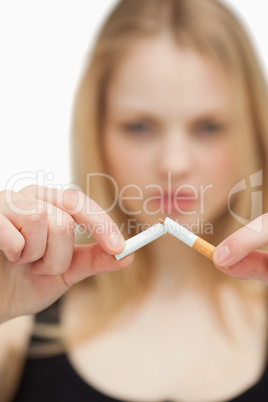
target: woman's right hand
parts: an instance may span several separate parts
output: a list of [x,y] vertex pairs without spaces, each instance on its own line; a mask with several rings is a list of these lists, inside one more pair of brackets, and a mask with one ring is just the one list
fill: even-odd
[[[51,189],[38,186],[28,186],[18,192],[8,191],[0,191],[0,322],[21,315],[34,314],[48,307],[74,284],[89,276],[103,272],[118,270],[127,266],[133,261],[133,254],[117,262],[113,255],[123,252],[124,246],[124,239],[112,219],[92,200],[80,191]],[[74,245],[75,223],[79,224],[84,229],[92,234],[97,243],[86,245]]]

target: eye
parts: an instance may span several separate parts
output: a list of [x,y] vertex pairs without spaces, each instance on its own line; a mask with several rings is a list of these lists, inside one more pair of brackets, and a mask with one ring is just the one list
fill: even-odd
[[211,121],[209,120],[197,124],[194,128],[194,133],[199,136],[209,136],[209,137],[218,135],[218,134],[222,133],[223,129],[224,129],[224,125],[215,121]]
[[151,135],[153,132],[153,127],[149,124],[145,122],[129,122],[131,123],[127,123],[123,124],[123,131],[128,134],[139,137]]

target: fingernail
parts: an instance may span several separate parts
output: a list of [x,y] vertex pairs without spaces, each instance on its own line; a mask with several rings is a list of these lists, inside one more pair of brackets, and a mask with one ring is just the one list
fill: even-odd
[[120,232],[113,232],[109,234],[109,243],[110,247],[112,247],[116,251],[120,250],[124,247],[125,241]]
[[21,251],[19,252],[15,255],[13,260],[11,261],[14,263],[15,263],[20,259],[22,252]]
[[216,248],[213,254],[213,259],[216,264],[220,264],[220,265],[225,263],[229,258],[231,254],[228,246],[227,245],[223,245]]

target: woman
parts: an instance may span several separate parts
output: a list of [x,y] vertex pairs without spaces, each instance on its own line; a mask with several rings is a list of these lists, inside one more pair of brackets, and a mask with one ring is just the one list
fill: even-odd
[[[18,193],[2,193],[1,214],[5,236],[1,237],[3,289],[1,319],[42,311],[74,284],[90,276],[67,293],[61,303],[59,332],[53,327],[44,336],[64,338],[65,352],[59,355],[28,360],[15,400],[78,400],[165,401],[267,400],[268,388],[265,383],[268,375],[266,356],[267,338],[267,253],[256,249],[267,244],[267,215],[256,217],[261,201],[253,202],[246,188],[262,184],[263,206],[267,201],[267,159],[268,151],[265,85],[253,52],[243,31],[233,16],[217,1],[175,0],[121,0],[101,31],[77,97],[73,140],[75,181],[90,198],[81,193],[29,187]],[[213,244],[219,244],[213,256],[217,269],[207,260],[169,235],[164,236],[133,255],[117,263],[113,256],[123,250],[124,244],[114,220],[125,237],[130,237],[168,215]],[[84,242],[89,242],[88,231],[92,232],[97,244],[74,246],[74,221],[84,229]],[[48,327],[36,323],[35,336]],[[242,281],[235,278],[260,280]],[[243,225],[253,219],[253,224]]]

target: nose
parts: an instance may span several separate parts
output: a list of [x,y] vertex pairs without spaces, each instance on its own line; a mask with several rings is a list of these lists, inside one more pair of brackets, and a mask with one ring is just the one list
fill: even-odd
[[182,177],[187,175],[190,173],[193,166],[193,158],[191,146],[190,142],[185,133],[177,129],[173,129],[163,135],[162,139],[161,144],[159,151],[159,156],[158,165],[160,172],[166,175],[167,171],[172,171],[172,173]]

